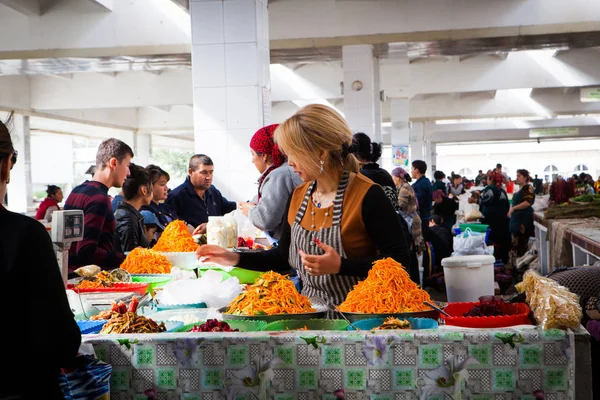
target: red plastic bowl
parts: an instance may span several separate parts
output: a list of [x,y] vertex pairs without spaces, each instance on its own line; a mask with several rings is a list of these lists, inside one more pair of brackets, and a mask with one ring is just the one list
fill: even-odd
[[143,296],[147,290],[149,283],[140,283],[118,282],[111,287],[95,288],[86,288],[82,289],[78,288],[73,284],[68,284],[67,289],[71,289],[78,293],[87,293],[110,292],[137,292]]
[[529,317],[530,309],[528,305],[524,303],[505,303],[501,306],[501,310],[507,315],[502,316],[480,317],[464,317],[463,315],[476,305],[479,305],[479,302],[458,302],[456,303],[449,303],[443,310],[452,316],[449,317],[439,314],[445,321],[447,325],[472,328],[496,328],[507,327],[526,324],[531,324]]

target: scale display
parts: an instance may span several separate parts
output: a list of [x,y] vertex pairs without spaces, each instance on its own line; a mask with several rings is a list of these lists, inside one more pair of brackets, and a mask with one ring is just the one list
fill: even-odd
[[84,224],[83,210],[64,210],[53,213],[51,236],[52,241],[56,244],[60,244],[69,243],[81,240],[83,238]]

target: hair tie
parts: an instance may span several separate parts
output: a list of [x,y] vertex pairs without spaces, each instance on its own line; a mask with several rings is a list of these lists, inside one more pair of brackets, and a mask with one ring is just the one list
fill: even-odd
[[354,153],[356,149],[355,149],[353,145],[351,144],[344,143],[342,146],[342,151],[341,155],[343,159],[344,158],[348,156],[350,154]]

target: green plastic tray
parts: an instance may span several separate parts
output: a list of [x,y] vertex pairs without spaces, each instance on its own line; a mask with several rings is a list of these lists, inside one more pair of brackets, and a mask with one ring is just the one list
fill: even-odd
[[131,275],[132,278],[132,282],[137,282],[148,283],[148,292],[153,294],[153,290],[157,287],[161,287],[167,284],[171,279],[171,275]]
[[269,323],[264,327],[263,331],[281,331],[302,329],[306,326],[307,330],[316,330],[339,331],[346,331],[349,323],[344,320],[313,319],[312,319],[307,320],[281,320]]
[[[262,331],[267,324],[265,321],[253,320],[229,320],[225,322],[227,322],[232,329],[237,329],[241,332],[253,332]],[[201,325],[206,321],[201,321],[194,323],[185,325],[175,331],[177,332],[188,332],[196,325]]]
[[485,233],[489,227],[489,225],[483,224],[461,224],[459,225],[461,232],[465,232],[468,227],[472,232],[481,233]]
[[201,275],[206,271],[211,269],[220,273],[223,275],[223,281],[232,277],[237,277],[241,284],[253,284],[258,277],[263,273],[261,272],[253,271],[241,268],[234,267],[231,271],[225,271],[221,269],[217,268],[207,268],[199,267],[198,270]]

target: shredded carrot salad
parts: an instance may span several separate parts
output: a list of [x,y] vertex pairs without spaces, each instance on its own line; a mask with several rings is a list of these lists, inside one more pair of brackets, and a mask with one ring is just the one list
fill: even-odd
[[171,252],[195,252],[198,246],[195,242],[188,230],[184,222],[180,220],[174,220],[166,226],[159,239],[153,248],[154,251]]
[[294,314],[310,312],[317,312],[312,307],[307,297],[301,295],[297,291],[292,281],[288,279],[287,275],[283,275],[270,271],[261,275],[246,291],[242,293],[231,302],[226,313],[240,315],[253,315]]
[[172,266],[168,259],[163,255],[158,252],[151,249],[138,248],[132,250],[121,265],[120,268],[127,270],[131,274],[170,274]]
[[414,312],[430,310],[430,307],[424,305],[423,301],[432,301],[428,293],[418,287],[410,278],[407,272],[402,265],[391,258],[386,258],[375,262],[366,279],[358,283],[339,307],[342,312],[368,313],[374,313]]

